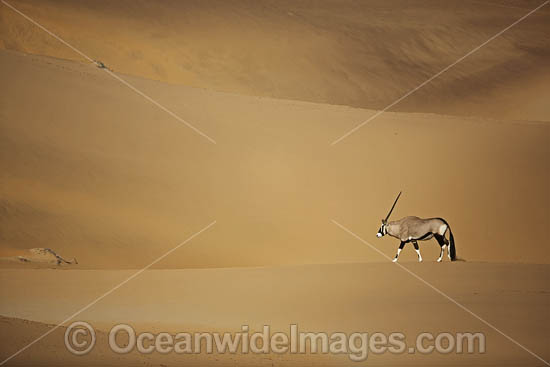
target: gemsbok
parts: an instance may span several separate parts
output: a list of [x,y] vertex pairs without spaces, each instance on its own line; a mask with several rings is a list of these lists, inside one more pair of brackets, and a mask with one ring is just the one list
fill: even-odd
[[[376,236],[380,238],[387,234],[400,240],[400,244],[393,262],[397,262],[399,255],[406,243],[412,242],[418,255],[418,261],[422,263],[422,258],[417,241],[423,241],[431,239],[433,236],[437,240],[441,248],[440,255],[436,262],[441,262],[446,248],[448,257],[451,261],[456,261],[456,252],[454,238],[449,224],[443,218],[432,218],[424,219],[413,216],[408,216],[396,221],[387,222],[401,194],[400,192],[388,214],[385,219],[382,219],[382,224]],[[449,241],[444,237],[447,231],[449,232]]]

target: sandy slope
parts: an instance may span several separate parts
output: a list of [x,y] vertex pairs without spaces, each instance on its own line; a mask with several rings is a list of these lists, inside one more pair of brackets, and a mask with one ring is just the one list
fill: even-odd
[[[168,82],[231,92],[363,107],[375,109],[382,108],[471,50],[543,2],[534,0],[512,1],[435,0],[305,1],[284,0],[268,1],[133,1],[45,1],[13,0],[11,3],[88,54],[120,72]],[[550,74],[548,70],[550,41],[547,36],[550,10],[546,7],[395,108],[402,111],[433,112],[448,114],[473,115],[522,120],[549,120]],[[2,4],[0,8],[0,48],[78,60],[82,58]]]
[[[393,264],[355,264],[274,267],[270,268],[159,270],[145,272],[76,318],[88,321],[101,330],[108,330],[119,322],[129,323],[139,331],[236,331],[245,323],[255,330],[268,323],[274,331],[287,331],[290,323],[297,323],[302,331],[384,332],[401,331],[407,335],[407,343],[412,343],[419,332],[485,332],[487,341],[487,353],[482,355],[455,354],[411,355],[371,354],[366,362],[371,365],[485,365],[534,366],[541,365],[539,361]],[[547,313],[550,306],[549,265],[533,265],[458,263],[447,266],[426,263],[406,265],[413,271],[547,360],[550,326]],[[70,271],[38,270],[34,271],[2,270],[0,274],[1,290],[0,314],[10,317],[24,318],[47,323],[59,322],[133,273],[129,271],[84,270]],[[195,356],[154,354],[145,358],[151,364],[179,365],[182,361],[201,365],[216,358],[221,365],[312,365],[314,360],[321,365],[361,365],[350,361],[346,356],[320,356],[270,355],[231,356],[207,355]],[[17,358],[12,363],[65,364],[106,363],[118,357],[108,350],[105,337],[100,335],[97,349],[86,358],[76,359],[63,349],[62,335],[59,331]],[[19,321],[2,319],[2,338],[14,340],[9,345],[3,344],[1,357],[5,357],[45,327],[28,323],[19,329]],[[126,358],[123,365],[133,365],[130,358]]]
[[[142,331],[234,330],[244,323],[256,328],[266,323],[282,331],[292,322],[312,331],[403,331],[410,338],[423,331],[483,331],[488,339],[487,355],[371,355],[367,363],[374,365],[482,365],[539,366],[540,362],[333,224],[335,219],[392,257],[398,241],[388,238],[377,240],[374,234],[398,191],[404,191],[393,218],[409,215],[445,217],[452,225],[461,262],[437,264],[438,247],[434,241],[422,245],[425,262],[419,265],[410,247],[401,256],[403,264],[548,361],[550,289],[548,285],[550,254],[546,249],[550,193],[550,129],[548,55],[547,27],[550,10],[546,8],[397,107],[402,113],[387,112],[335,146],[329,144],[375,112],[535,6],[538,1],[414,1],[314,1],[287,1],[178,2],[30,1],[8,0],[116,72],[216,140],[214,145],[53,40],[2,4],[0,11],[0,257],[24,255],[29,248],[50,247],[67,259],[78,258],[80,264],[52,269],[0,269],[0,361],[123,280],[187,238],[216,219],[216,225],[79,316],[105,331],[117,322],[128,322]],[[99,331],[97,348],[87,357],[75,358],[64,349],[62,327],[9,363],[16,365],[206,366],[353,365],[346,356],[232,355],[114,355],[106,348],[106,334]]]
[[[141,267],[216,219],[216,225],[158,265],[162,267],[205,267],[353,261],[381,261],[385,259],[331,223],[334,218],[392,256],[398,243],[393,239],[378,240],[373,236],[399,189],[405,192],[394,214],[395,218],[406,215],[441,216],[449,221],[455,233],[459,256],[471,260],[549,263],[550,253],[544,250],[548,220],[550,175],[547,167],[550,127],[545,124],[482,120],[422,114],[386,113],[334,147],[329,143],[372,114],[370,110],[223,94],[132,78],[127,79],[215,138],[219,144],[213,145],[95,67],[39,57],[0,52],[0,81],[4,86],[0,112],[1,133],[2,247],[10,257],[16,249],[48,247],[68,258],[76,257],[84,267]],[[423,248],[426,260],[435,260],[439,249],[435,242],[427,242]],[[404,252],[404,260],[416,258],[410,249]]]

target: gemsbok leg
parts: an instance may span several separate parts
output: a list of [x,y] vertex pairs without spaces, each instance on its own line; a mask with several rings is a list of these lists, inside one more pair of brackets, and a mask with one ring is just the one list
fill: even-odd
[[443,240],[445,244],[445,246],[447,249],[447,253],[449,260],[452,260],[450,250],[450,244],[449,239],[448,241],[445,237],[445,235],[443,235]]
[[406,243],[407,242],[401,241],[399,248],[397,249],[397,253],[395,257],[392,261],[393,262],[397,262],[398,260],[399,255]]
[[413,243],[416,253],[417,251],[418,257],[418,261],[421,262],[422,262],[422,257],[420,253],[419,247],[417,241],[413,241]]
[[445,248],[447,247],[444,237],[438,234],[435,234],[434,236],[438,242],[441,248],[441,250],[439,258],[438,257],[437,262],[441,262],[444,255]]

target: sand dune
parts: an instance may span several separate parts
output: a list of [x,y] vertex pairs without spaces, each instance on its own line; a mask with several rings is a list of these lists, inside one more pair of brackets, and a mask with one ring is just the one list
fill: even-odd
[[[486,334],[487,354],[394,354],[370,355],[365,363],[372,365],[512,365],[531,366],[542,365],[538,360],[391,263],[319,265],[238,269],[200,269],[147,271],[77,317],[106,332],[119,322],[129,323],[139,331],[167,332],[194,331],[236,331],[244,324],[256,330],[269,323],[274,331],[288,331],[290,323],[297,323],[302,331],[382,332],[403,331],[410,343],[419,332],[461,331],[482,332]],[[547,359],[550,327],[546,312],[550,304],[548,281],[549,265],[537,265],[454,263],[451,267],[434,263],[413,264],[406,266],[542,357]],[[130,271],[103,271],[1,270],[0,274],[1,292],[0,314],[11,317],[26,318],[45,323],[57,323],[134,272]],[[149,363],[202,365],[215,362],[222,365],[339,365],[358,366],[358,362],[351,362],[346,355],[276,354],[264,355],[179,355],[172,353],[165,356],[156,353],[142,358]],[[84,357],[77,359],[66,351],[62,344],[62,333],[57,333],[42,341],[29,352],[13,360],[14,365],[64,361],[71,364],[111,364],[119,358],[122,365],[137,365],[132,356],[119,356],[109,351],[104,334],[100,335],[97,345],[99,349]],[[16,340],[2,350],[2,358],[24,343],[22,334],[28,337],[39,334],[32,323],[16,328],[18,321],[2,319],[3,339],[9,335]],[[48,350],[58,350],[54,356]]]
[[[346,1],[179,1],[150,2],[146,1],[43,1],[13,0],[11,3],[89,55],[120,72],[162,81],[228,92],[381,109],[488,39],[540,4],[539,0],[509,1],[501,7],[497,1],[445,1],[425,0],[412,2],[404,0]],[[550,10],[544,8],[396,107],[400,111],[431,112],[523,120],[549,120],[548,100],[550,75],[548,68],[550,42],[547,36]],[[82,61],[82,57],[58,42],[7,7],[0,8],[0,47],[11,50]]]
[[[98,328],[96,349],[82,358],[71,355],[62,344],[66,323],[10,361],[8,365],[205,366],[358,366],[345,355],[279,354],[115,355],[107,346],[107,330],[123,321],[142,331],[235,331],[245,324],[258,331],[265,323],[282,332],[295,322],[305,331],[404,332],[410,343],[419,332],[483,332],[487,339],[487,354],[371,354],[366,363],[373,365],[499,365],[538,366],[544,363],[503,336],[502,332],[548,361],[550,289],[548,285],[550,254],[546,249],[550,207],[550,138],[549,7],[541,10],[410,97],[337,144],[330,144],[379,110],[540,4],[535,0],[306,1],[62,1],[7,0],[216,141],[212,143],[49,36],[2,3],[0,11],[0,257],[18,261],[0,261],[0,362],[149,264],[209,225],[208,229],[77,316]],[[408,245],[399,263],[470,310],[472,315],[382,256],[394,256],[398,240],[374,236],[398,191],[404,191],[391,219],[409,215],[446,218],[455,234],[458,257],[467,261],[435,263],[440,247],[433,241],[422,243],[423,264]],[[58,255],[78,259],[79,265],[57,266]],[[365,240],[367,245],[338,227],[334,220]],[[500,333],[474,317],[474,313],[499,329]]]
[[[381,261],[385,259],[331,223],[334,218],[393,257],[397,240],[373,236],[399,190],[405,191],[393,218],[409,215],[444,217],[454,229],[459,257],[472,261],[550,262],[544,241],[548,220],[550,176],[546,169],[549,152],[549,125],[463,118],[423,114],[386,113],[336,146],[329,144],[374,111],[300,102],[223,94],[129,77],[128,80],[175,111],[219,142],[214,145],[93,66],[6,52],[0,53],[2,85],[10,86],[1,106],[2,142],[2,248],[52,247],[63,254],[72,254],[84,267],[142,267],[214,220],[219,221],[212,228],[161,263],[159,267],[214,267],[358,261]],[[427,261],[439,256],[435,240],[422,246]],[[415,260],[414,251],[406,249],[403,260]]]

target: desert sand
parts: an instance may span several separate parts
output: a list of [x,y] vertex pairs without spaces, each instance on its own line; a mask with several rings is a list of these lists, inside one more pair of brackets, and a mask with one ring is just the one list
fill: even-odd
[[[147,271],[76,318],[87,321],[100,330],[109,331],[116,323],[128,323],[140,331],[168,332],[221,330],[236,331],[244,324],[259,331],[264,324],[269,324],[274,330],[287,331],[290,324],[298,324],[302,331],[384,332],[403,331],[412,340],[420,332],[454,330],[486,333],[487,353],[474,355],[452,353],[447,355],[395,354],[370,355],[365,363],[375,365],[484,365],[541,366],[539,361],[391,263],[373,263],[310,265],[256,268],[161,270]],[[546,348],[549,342],[548,309],[550,305],[548,280],[550,268],[546,265],[491,264],[460,262],[443,264],[431,263],[406,263],[407,267],[478,314],[545,358],[550,357]],[[17,335],[17,342],[2,350],[4,357],[42,330],[47,330],[43,323],[55,324],[130,275],[134,271],[108,270],[2,270],[0,274],[2,285],[0,313],[8,318],[3,319],[3,339]],[[194,355],[162,355],[158,353],[140,359],[137,354],[124,356],[129,366],[144,363],[174,365],[211,365],[216,358],[221,365],[362,365],[343,356],[318,355],[206,355],[201,359]],[[110,351],[104,336],[98,336],[97,347],[88,355],[76,358],[62,348],[63,334],[61,329],[31,348],[35,351],[12,360],[14,364],[32,365],[44,362],[86,365],[95,362],[114,363],[120,356]],[[27,327],[33,332],[21,336],[17,328],[21,318],[35,321]],[[58,351],[56,356],[45,357],[51,349]],[[34,290],[31,295],[26,288],[31,285]]]
[[452,225],[460,262],[435,263],[440,248],[434,240],[420,244],[425,263],[418,264],[411,244],[404,249],[399,262],[548,361],[550,288],[550,252],[546,251],[550,203],[550,123],[549,24],[550,6],[541,10],[422,89],[337,144],[330,144],[354,127],[538,5],[537,1],[369,2],[261,2],[67,2],[8,1],[215,140],[210,142],[42,31],[5,5],[0,4],[0,258],[24,257],[31,248],[50,248],[67,259],[78,258],[78,265],[0,261],[1,361],[146,265],[215,221],[214,225],[76,318],[94,324],[100,331],[96,349],[85,357],[73,357],[63,346],[63,327],[8,362],[17,365],[354,365],[346,356],[308,355],[115,355],[106,347],[106,332],[114,323],[127,322],[142,330],[234,330],[244,323],[258,328],[267,323],[283,331],[292,322],[312,331],[404,331],[410,338],[422,331],[478,331],[486,333],[488,350],[484,355],[371,355],[367,362],[376,365],[543,365],[540,361],[331,222],[335,220],[392,258],[399,241],[374,237],[397,192],[404,192],[392,216],[443,217]]
[[[375,244],[390,257],[396,251],[396,239],[375,239],[380,222],[400,190],[405,191],[392,218],[408,215],[444,217],[455,231],[459,257],[471,261],[549,263],[550,256],[544,240],[548,224],[550,173],[546,168],[549,155],[550,126],[544,122],[522,122],[423,114],[385,113],[334,147],[330,143],[375,112],[371,110],[220,93],[125,76],[129,81],[191,121],[218,142],[215,146],[104,73],[101,69],[42,57],[2,52],[2,84],[11,86],[2,100],[2,188],[5,193],[3,247],[11,255],[16,248],[50,247],[67,258],[76,257],[85,268],[140,268],[216,219],[213,228],[157,265],[164,268],[249,266],[358,261],[381,261],[378,255],[331,223],[333,218]],[[428,259],[437,257],[438,245],[430,241],[423,246]]]
[[[442,2],[435,0],[304,1],[282,0],[255,1],[245,0],[227,2],[222,0],[192,1],[95,1],[13,0],[18,8],[78,48],[117,71],[161,81],[235,93],[380,109],[473,49],[541,3],[537,0],[455,0]],[[396,107],[399,111],[470,115],[525,120],[547,120],[550,112],[546,97],[550,90],[550,73],[547,67],[550,51],[550,41],[547,36],[549,9],[545,7],[477,53]],[[36,27],[3,5],[0,9],[0,47],[12,50],[81,61],[82,57],[43,32],[36,32]]]

